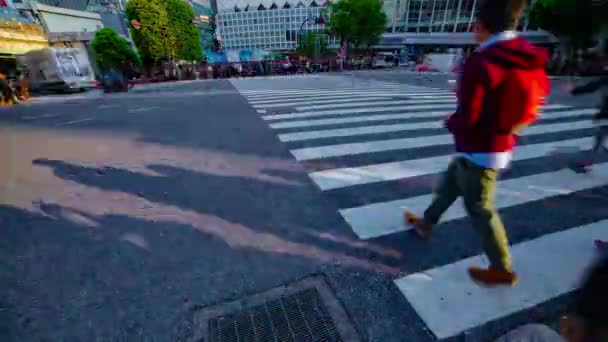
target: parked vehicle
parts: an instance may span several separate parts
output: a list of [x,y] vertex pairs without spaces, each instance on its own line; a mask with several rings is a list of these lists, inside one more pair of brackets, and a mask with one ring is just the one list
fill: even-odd
[[392,53],[381,52],[374,56],[372,63],[372,68],[380,68],[391,67],[397,65],[399,61],[397,56],[396,56]]
[[17,57],[17,61],[18,67],[26,71],[32,92],[72,92],[81,91],[95,87],[96,82],[93,70],[87,56],[83,56],[80,50],[69,48],[46,48],[31,51]]

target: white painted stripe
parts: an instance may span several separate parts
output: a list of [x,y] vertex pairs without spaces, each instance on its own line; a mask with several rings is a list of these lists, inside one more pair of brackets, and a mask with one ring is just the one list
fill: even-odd
[[[405,119],[414,118],[429,117],[427,118],[446,116],[446,111],[429,111],[425,112],[420,112],[396,114],[387,114],[341,118],[322,119],[295,121],[289,121],[273,123],[268,126],[274,129],[309,127],[331,125],[354,123]],[[552,119],[565,118],[573,116],[590,114],[594,114],[598,111],[595,109],[574,109],[576,110],[571,110],[552,112],[546,112],[542,113],[542,118],[547,119]]]
[[[321,190],[328,190],[350,186],[402,179],[439,173],[445,170],[452,157],[451,155],[443,155],[434,157],[369,165],[360,167],[343,168],[326,170],[311,173],[310,177],[317,184]],[[590,137],[577,139],[563,140],[537,144],[524,145],[517,148],[513,155],[513,160],[516,161],[544,157],[562,146],[573,146],[577,148],[591,148],[593,139]]]
[[357,107],[379,106],[398,105],[410,104],[413,105],[421,104],[440,103],[456,103],[456,99],[453,97],[449,98],[442,98],[435,100],[405,100],[383,101],[379,101],[357,102],[353,101],[347,105],[343,104],[331,104],[321,105],[301,106],[294,108],[298,111],[320,110],[324,109],[339,108],[343,108],[346,106],[350,108]]
[[[358,143],[352,143],[324,146],[295,149],[290,151],[297,160],[308,160],[367,153],[417,148],[430,146],[451,144],[453,140],[450,134],[400,139],[381,140]],[[581,129],[591,128],[595,125],[589,120],[581,120],[583,121],[540,125],[531,127],[525,130],[523,135],[530,135],[552,133]]]
[[468,277],[467,269],[472,266],[480,266],[484,265],[482,256],[471,257],[452,264],[439,267],[397,279],[395,283],[436,337],[442,339],[457,335],[469,329],[480,326],[486,323],[532,307],[577,289],[587,270],[597,258],[597,253],[591,245],[595,239],[608,240],[608,219],[560,232],[550,234],[514,245],[511,249],[515,269],[519,277],[519,282],[513,287],[488,288],[477,285]]
[[[330,129],[314,131],[306,131],[290,133],[280,134],[278,136],[281,141],[286,142],[310,140],[325,138],[342,137],[361,135],[365,135],[404,131],[411,131],[423,129],[441,129],[444,125],[444,121],[426,121],[428,122],[413,123],[380,125],[342,128],[336,129]],[[571,116],[574,114],[569,114],[566,116],[560,113],[554,115],[547,113],[544,115],[550,115],[554,118]],[[575,111],[576,115],[580,115],[581,111]],[[584,120],[588,120],[588,118],[583,118]]]
[[446,116],[457,107],[451,103],[446,104],[422,105],[398,106],[394,107],[365,108],[343,109],[320,111],[303,112],[297,113],[279,114],[263,116],[262,119],[268,121],[272,120],[289,119],[334,115],[345,115],[378,112],[398,112],[406,110],[410,110],[414,111],[419,110],[430,109],[445,108],[445,112]]
[[76,120],[59,123],[58,123],[54,126],[62,126],[75,124],[79,123],[86,122],[94,120],[94,118],[84,118],[82,119]]
[[[559,171],[543,173],[518,178],[499,181],[495,199],[495,204],[498,209],[511,207],[560,195],[566,195],[575,192],[602,186],[608,185],[608,162],[594,165],[593,173],[598,175],[582,176],[569,169],[563,169]],[[362,239],[368,239],[398,232],[409,230],[410,226],[405,226],[403,220],[403,210],[407,209],[419,214],[423,213],[433,198],[433,194],[386,202],[376,203],[364,206],[340,210],[341,215],[348,222],[355,233]],[[463,218],[467,215],[460,198],[446,212],[442,218],[442,222]]]
[[426,93],[445,92],[449,92],[449,90],[443,89],[444,90],[420,89],[408,89],[404,88],[402,89],[373,89],[331,90],[303,91],[277,91],[273,93],[255,94],[241,94],[250,99],[261,98],[283,97],[304,96],[314,96],[326,94],[336,95],[343,94],[352,94],[375,93],[382,93],[386,94],[393,93]]
[[335,95],[333,94],[325,94],[301,96],[293,96],[278,98],[248,99],[248,102],[253,105],[272,104],[294,101],[303,102],[303,104],[316,103],[319,101],[326,101],[330,104],[332,99],[345,99],[345,97],[351,98],[366,97],[382,98],[393,97],[414,97],[417,99],[431,99],[439,97],[437,96],[448,97],[454,97],[455,95],[447,92],[423,93],[400,92],[388,93],[369,93],[355,93]]
[[381,100],[387,97],[393,97],[393,95],[384,96],[370,95],[355,96],[357,97],[349,96],[342,96],[338,98],[326,99],[319,100],[301,101],[292,102],[286,101],[270,103],[256,103],[249,101],[250,104],[255,108],[263,108],[286,107],[293,107],[303,105],[339,103],[345,103],[360,100],[370,99]]
[[338,98],[329,98],[331,99],[324,98],[320,99],[316,98],[312,99],[298,99],[291,103],[292,100],[268,103],[263,103],[248,101],[255,108],[289,107],[293,107],[307,105],[314,105],[331,104],[342,103],[341,107],[346,103],[367,100],[369,99],[377,101],[386,100],[387,98],[404,97],[410,97],[414,100],[436,100],[434,101],[443,100],[449,100],[456,101],[456,97],[452,95],[446,95],[438,94],[434,96],[428,97],[410,96],[406,95],[402,96],[397,94],[381,95],[374,95],[364,94],[366,95],[348,96],[341,96]]
[[380,86],[358,87],[325,88],[327,89],[320,88],[304,89],[273,89],[251,90],[239,90],[239,92],[245,95],[273,95],[279,93],[309,93],[330,92],[353,91],[369,91],[384,90],[391,91],[389,90],[400,91],[406,90],[421,91],[427,91],[446,90],[441,88],[435,87],[402,86],[396,86]]
[[289,99],[293,100],[298,99],[303,99],[346,96],[361,95],[376,95],[389,96],[394,94],[398,94],[407,96],[428,95],[443,94],[445,95],[450,94],[454,95],[454,92],[442,91],[393,91],[389,92],[367,91],[362,91],[358,92],[324,92],[305,94],[282,94],[258,96],[245,96],[250,101],[263,101],[284,100]]
[[[393,111],[398,112],[408,110],[414,111],[424,109],[433,109],[445,107],[450,108],[455,108],[454,104],[437,104],[433,105],[419,105],[397,106],[393,107],[371,108],[337,109],[333,110],[317,111],[281,114],[262,116],[263,120],[271,121],[269,120],[292,119],[310,117],[334,115],[345,115],[361,113],[376,112],[389,112]],[[541,110],[550,110],[564,108],[571,108],[569,106],[558,104],[553,104],[549,105],[541,106]],[[451,113],[446,112],[446,115]]]
[[384,133],[415,130],[426,129],[439,129],[443,127],[444,123],[440,121],[431,121],[433,122],[411,123],[402,124],[382,125],[344,128],[315,131],[309,131],[281,134],[278,135],[279,140],[283,142],[287,142],[311,140],[324,138],[343,137],[361,135],[366,135]]

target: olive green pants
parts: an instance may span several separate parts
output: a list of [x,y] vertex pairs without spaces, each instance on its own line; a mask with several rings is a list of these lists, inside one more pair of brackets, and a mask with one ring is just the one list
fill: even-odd
[[494,206],[494,198],[498,172],[494,169],[483,168],[462,157],[457,157],[450,163],[447,171],[435,191],[433,201],[424,214],[424,219],[427,223],[436,224],[444,212],[461,196],[463,197],[465,208],[472,221],[473,226],[481,237],[484,250],[489,259],[491,267],[503,270],[511,271],[511,259],[508,240],[503,224]]

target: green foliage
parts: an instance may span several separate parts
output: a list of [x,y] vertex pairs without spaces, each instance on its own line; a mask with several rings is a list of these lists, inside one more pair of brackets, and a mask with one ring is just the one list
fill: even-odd
[[195,18],[195,11],[188,3],[183,0],[164,0],[162,3],[168,15],[169,25],[169,31],[174,40],[175,45],[174,49],[176,59],[185,60],[191,61],[201,59],[202,50],[200,38],[200,33],[197,27],[190,21]]
[[327,25],[342,41],[346,41],[358,47],[368,47],[378,42],[382,34],[385,30],[387,19],[382,7],[382,0],[342,0],[330,4],[330,18]]
[[92,47],[95,54],[95,59],[97,63],[102,70],[108,70],[121,67],[130,62],[136,64],[140,63],[138,55],[132,50],[127,41],[111,28],[103,28],[95,32]]
[[595,33],[602,29],[606,29],[606,25],[608,25],[608,4],[600,2],[596,5],[592,5],[590,1],[564,0],[537,0],[533,4],[529,11],[530,21],[536,25],[551,32],[562,39],[568,39],[575,45],[582,47],[587,46]]
[[138,21],[141,25],[140,29],[131,28],[131,35],[138,50],[144,64],[149,65],[153,64],[164,57],[173,59],[175,56],[175,38],[170,33],[168,16],[167,12],[159,0],[131,0],[127,2],[126,15],[129,22],[134,19]]
[[300,55],[308,57],[317,57],[326,56],[330,54],[328,47],[328,35],[325,33],[317,31],[308,31],[304,37],[299,37],[296,52]]

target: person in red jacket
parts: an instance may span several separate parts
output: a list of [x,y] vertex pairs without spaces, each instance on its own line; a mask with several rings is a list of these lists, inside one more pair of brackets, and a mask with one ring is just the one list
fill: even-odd
[[484,251],[490,262],[489,268],[473,267],[469,269],[469,275],[475,281],[489,286],[498,285],[514,285],[518,279],[512,268],[508,239],[502,222],[494,206],[494,196],[499,170],[507,167],[510,163],[517,134],[535,121],[538,109],[543,98],[548,95],[549,81],[544,69],[548,58],[547,52],[532,45],[517,34],[515,30],[526,4],[526,0],[486,0],[479,7],[476,36],[480,44],[476,52],[467,59],[460,77],[457,93],[458,105],[456,112],[447,119],[446,126],[454,138],[457,155],[451,162],[435,192],[433,200],[421,218],[406,210],[405,215],[406,224],[412,225],[418,235],[424,238],[430,238],[433,225],[437,223],[444,212],[462,195],[465,207],[474,227],[481,237]]

